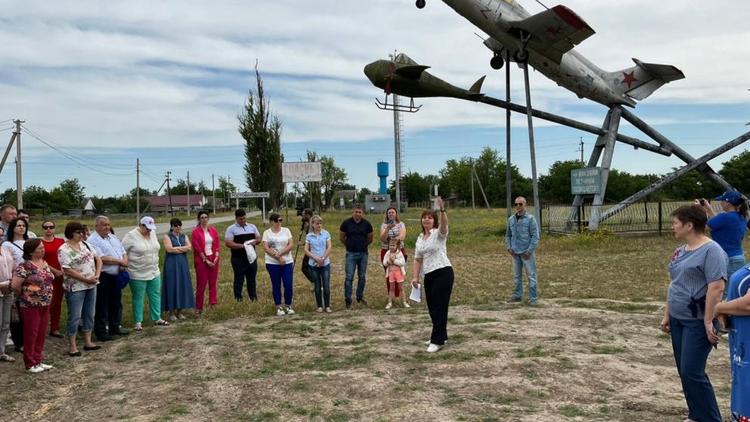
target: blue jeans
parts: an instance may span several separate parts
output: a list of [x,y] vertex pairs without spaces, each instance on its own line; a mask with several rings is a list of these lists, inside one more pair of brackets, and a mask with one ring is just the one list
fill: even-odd
[[266,263],[266,268],[270,277],[272,285],[272,294],[274,302],[277,307],[281,305],[281,285],[283,279],[284,291],[284,304],[291,307],[293,295],[293,273],[294,263],[289,263],[284,265],[270,264]]
[[684,394],[688,407],[688,417],[693,420],[704,422],[721,422],[722,419],[711,383],[705,371],[706,362],[712,346],[708,341],[704,326],[703,320],[680,320],[670,316],[669,320],[673,351]]
[[513,261],[513,274],[515,285],[513,296],[514,299],[523,299],[523,269],[525,268],[528,279],[528,296],[529,302],[535,302],[538,300],[537,277],[537,272],[535,259],[535,255],[533,252],[527,260],[523,259],[522,255],[515,255],[512,257]]
[[325,307],[330,307],[330,264],[322,267],[312,266],[308,266],[314,282],[315,296],[316,304],[318,308]]
[[345,276],[344,289],[345,301],[350,304],[352,300],[352,287],[355,268],[356,268],[358,275],[358,281],[356,295],[357,300],[361,300],[364,295],[366,280],[366,275],[368,259],[368,252],[348,252],[347,250],[345,257]]
[[725,289],[722,296],[722,300],[726,300],[728,292],[728,281],[730,277],[731,279],[732,274],[741,268],[745,265],[745,259],[744,255],[736,255],[738,256],[728,257],[727,264],[727,281],[725,284]]
[[67,335],[70,337],[75,337],[78,329],[79,324],[83,319],[83,326],[82,331],[89,332],[93,330],[96,305],[97,288],[92,288],[73,292],[66,292],[65,294],[68,311],[67,326]]

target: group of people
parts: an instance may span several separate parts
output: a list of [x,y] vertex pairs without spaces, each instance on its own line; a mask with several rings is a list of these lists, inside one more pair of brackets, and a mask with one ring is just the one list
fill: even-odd
[[668,265],[671,281],[668,292],[664,316],[660,325],[663,331],[670,334],[674,356],[688,408],[687,422],[722,420],[712,385],[706,372],[706,362],[712,348],[716,348],[722,333],[728,332],[732,383],[730,407],[733,421],[747,421],[750,417],[750,291],[750,265],[746,265],[741,243],[748,228],[748,207],[746,199],[737,191],[728,191],[714,199],[719,201],[723,212],[716,214],[707,199],[696,200],[694,205],[680,207],[671,214],[674,236],[685,242],[673,252]]
[[[115,234],[108,217],[97,215],[93,234],[81,222],[71,221],[64,228],[64,240],[56,236],[55,221],[43,221],[44,236],[39,238],[29,230],[29,215],[5,204],[0,209],[0,361],[16,361],[5,350],[7,343],[22,352],[25,366],[31,374],[53,369],[44,362],[45,337],[68,338],[68,356],[74,357],[83,355],[76,340],[80,331],[85,353],[101,349],[94,341],[105,342],[131,334],[122,327],[122,289],[129,286],[132,297],[133,331],[143,331],[145,302],[148,297],[150,320],[159,327],[186,317],[186,311],[193,309],[200,316],[205,306],[207,288],[209,309],[218,304],[218,278],[220,263],[220,241],[217,229],[209,223],[209,213],[199,210],[196,225],[189,237],[184,233],[181,219],[171,218],[169,231],[159,242],[155,220],[147,215],[120,240]],[[230,251],[234,280],[234,299],[241,303],[245,284],[249,301],[257,300],[257,245],[262,244],[266,269],[270,277],[276,314],[280,316],[293,314],[294,239],[290,230],[283,226],[283,219],[277,212],[269,215],[271,226],[261,235],[256,226],[248,222],[244,209],[235,210],[235,222],[227,228],[223,242]],[[453,272],[446,253],[448,226],[447,214],[440,199],[438,211],[424,211],[421,217],[422,231],[417,239],[414,254],[412,285],[418,289],[423,278],[433,329],[426,351],[434,352],[443,347],[447,338],[447,315],[453,280]],[[303,228],[305,238],[302,271],[313,285],[317,312],[332,312],[330,290],[332,236],[325,230],[321,216],[306,211]],[[355,302],[366,307],[365,292],[369,245],[373,242],[373,227],[364,217],[364,208],[354,206],[352,217],[341,222],[339,239],[346,247],[344,297],[347,310],[352,307],[354,272],[358,275]],[[386,211],[380,230],[381,260],[389,299],[385,309],[390,309],[395,299],[401,299],[404,307],[410,307],[403,286],[406,276],[405,223],[399,220],[398,211],[392,207]],[[65,335],[59,331],[63,296],[67,305],[67,321]],[[194,289],[187,256],[192,251],[196,280]],[[160,269],[160,251],[163,243],[166,257]]]

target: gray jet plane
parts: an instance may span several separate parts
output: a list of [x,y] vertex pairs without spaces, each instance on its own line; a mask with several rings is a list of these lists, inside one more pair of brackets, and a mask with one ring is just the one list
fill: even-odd
[[[494,53],[490,63],[494,69],[500,69],[506,60],[529,64],[559,85],[571,91],[581,98],[586,98],[608,106],[620,104],[634,107],[637,101],[643,100],[666,83],[684,78],[684,74],[674,66],[669,65],[645,63],[633,58],[635,66],[613,72],[605,72],[572,48],[594,34],[594,30],[569,8],[559,5],[533,16],[514,0],[442,0],[449,6],[490,36],[483,43]],[[416,4],[419,9],[425,7],[425,0],[417,0]]]

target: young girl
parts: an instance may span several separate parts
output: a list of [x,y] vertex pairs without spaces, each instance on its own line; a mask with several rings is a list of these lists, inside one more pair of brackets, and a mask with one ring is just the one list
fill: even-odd
[[[397,292],[403,292],[401,285],[405,278],[406,273],[404,256],[401,250],[401,241],[398,239],[391,239],[389,242],[389,249],[385,254],[383,260],[383,264],[386,269],[387,278],[389,283],[389,300],[385,308],[389,310],[392,306],[392,302],[397,296]],[[404,308],[409,308],[408,299],[402,294]],[[399,288],[396,289],[397,283]]]

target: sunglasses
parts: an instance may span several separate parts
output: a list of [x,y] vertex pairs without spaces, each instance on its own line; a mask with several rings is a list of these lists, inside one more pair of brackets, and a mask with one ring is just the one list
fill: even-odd
[[279,218],[271,221],[275,222],[282,222],[283,220],[283,218]]
[[522,206],[525,204],[521,203],[516,203],[513,205],[518,206]]
[[182,224],[175,224],[177,225],[172,225],[172,227],[182,227]]
[[56,227],[53,225],[45,225],[41,227],[45,230],[55,229],[54,228]]
[[77,230],[79,231],[74,231],[74,234],[84,235],[85,232],[81,230]]

